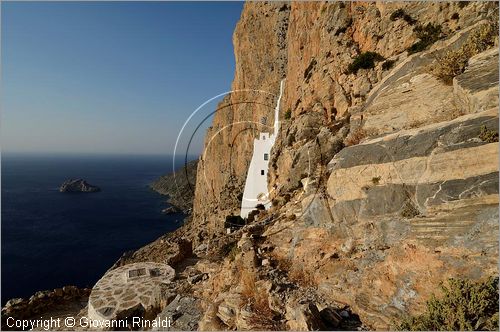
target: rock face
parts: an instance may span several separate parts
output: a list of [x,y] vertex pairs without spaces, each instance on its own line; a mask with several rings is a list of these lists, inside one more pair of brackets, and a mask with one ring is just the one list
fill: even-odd
[[192,247],[192,242],[189,240],[183,237],[181,232],[175,232],[163,236],[151,243],[135,251],[127,252],[123,254],[113,266],[111,269],[132,263],[143,262],[151,262],[165,263],[174,266],[178,263],[191,256],[193,252]]
[[[246,4],[233,36],[236,63],[235,76],[231,89],[238,92],[228,94],[217,107],[213,122],[206,135],[205,142],[206,158],[201,158],[198,164],[197,174],[205,174],[197,178],[195,197],[193,209],[193,219],[200,223],[197,230],[200,238],[214,237],[223,230],[224,219],[226,215],[239,215],[245,180],[252,153],[254,136],[257,131],[269,131],[273,124],[273,114],[279,92],[280,81],[285,75],[287,59],[286,38],[290,8],[290,4],[284,3],[255,3],[251,5]],[[262,117],[268,117],[264,125],[261,121]],[[238,213],[231,213],[237,209]]]
[[[493,13],[494,5],[474,2],[462,7],[455,3],[307,3],[292,3],[246,4],[233,36],[236,67],[232,90],[237,91],[227,96],[218,106],[212,125],[207,133],[204,154],[198,165],[198,173],[205,175],[197,179],[193,220],[205,226],[199,230],[202,238],[220,233],[223,218],[238,209],[252,152],[252,141],[256,133],[268,129],[259,120],[264,117],[271,123],[280,80],[286,78],[282,104],[280,133],[271,159],[270,180],[277,197],[300,187],[300,177],[308,172],[310,158],[314,165],[321,159],[325,165],[341,147],[338,143],[344,140],[352,124],[351,137],[358,122],[364,120],[364,131],[374,135],[455,118],[463,108],[450,92],[456,88],[445,85],[429,74],[426,69],[439,55],[462,44],[473,26]],[[414,27],[429,23],[441,25],[442,38],[427,51],[409,55],[404,51],[418,40]],[[347,74],[347,67],[357,55],[365,51],[377,52],[394,63],[390,69],[382,68],[383,61],[377,63],[373,69],[361,69],[355,74]],[[415,22],[389,18],[398,9],[403,9]],[[459,20],[449,19],[455,13],[459,14]],[[425,99],[425,103],[412,102],[419,99]],[[286,112],[291,115],[291,119],[285,119]]]
[[[89,295],[91,290],[86,288],[82,289],[74,286],[65,286],[54,290],[38,291],[28,299],[16,298],[9,300],[1,310],[1,321],[2,327],[7,328],[7,319],[11,317],[24,320],[33,319],[38,319],[42,316],[48,316],[57,317],[60,315],[69,315],[77,318],[80,313],[86,306]],[[67,327],[61,325],[61,330],[72,330],[73,326]]]
[[169,214],[179,212],[176,210],[181,210],[186,214],[190,214],[192,210],[196,181],[196,172],[198,163],[198,159],[187,163],[181,168],[172,173],[160,177],[151,184],[151,188],[162,195],[168,195],[168,203],[172,205],[171,209],[167,208],[162,212]]
[[[458,3],[359,2],[293,3],[246,3],[233,37],[235,49],[236,69],[232,89],[241,91],[230,94],[219,105],[211,127],[207,133],[204,154],[199,163],[197,180],[191,229],[194,246],[205,245],[208,253],[215,243],[238,246],[230,250],[231,261],[224,261],[204,284],[204,296],[210,303],[200,324],[200,328],[269,328],[281,323],[293,329],[311,329],[319,326],[318,315],[326,306],[346,305],[371,329],[389,329],[398,317],[421,312],[432,293],[439,293],[437,285],[451,276],[478,280],[497,273],[498,245],[498,39],[489,41],[492,46],[467,60],[465,71],[456,73],[451,86],[433,75],[432,67],[448,52],[460,49],[482,26],[497,23],[498,4],[480,2]],[[274,195],[273,208],[256,215],[256,225],[248,225],[230,235],[224,235],[224,221],[227,216],[238,214],[245,177],[252,152],[252,139],[267,128],[258,120],[265,116],[271,124],[273,107],[281,78],[285,78],[285,90],[282,102],[280,131],[270,159],[269,189]],[[405,50],[420,41],[416,30],[429,24],[440,27],[439,39],[413,55]],[[354,73],[348,70],[356,57],[367,51],[376,52],[385,59]],[[311,290],[311,300],[289,310],[303,294],[289,285],[270,277],[287,270],[287,283]],[[242,271],[252,276],[255,289],[268,295],[263,299],[256,294],[249,298],[241,276]],[[259,224],[258,240],[241,246],[238,238]],[[257,320],[254,314],[265,307],[268,320]],[[399,9],[403,10],[407,18],[391,15]]]
[[85,180],[81,179],[71,179],[66,181],[60,186],[59,191],[62,192],[80,192],[87,193],[98,192],[102,190],[98,187],[93,185],[88,184]]

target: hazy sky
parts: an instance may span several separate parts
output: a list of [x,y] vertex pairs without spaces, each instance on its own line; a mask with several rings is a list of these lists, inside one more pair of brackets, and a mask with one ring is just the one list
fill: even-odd
[[[243,4],[239,2],[193,3],[164,3],[70,2],[34,3],[1,1],[1,63],[2,67],[1,106],[1,144],[3,152],[64,152],[148,154],[171,153],[179,130],[186,119],[204,101],[229,89],[234,73],[234,57],[232,43],[232,33],[239,18]],[[204,129],[195,140],[193,152],[200,152]],[[205,115],[216,108],[213,102],[206,110]]]

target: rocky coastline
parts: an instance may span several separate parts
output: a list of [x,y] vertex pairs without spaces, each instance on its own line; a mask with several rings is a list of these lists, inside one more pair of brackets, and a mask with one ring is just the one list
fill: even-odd
[[156,180],[150,185],[151,189],[163,195],[168,195],[167,202],[170,206],[161,211],[166,214],[171,214],[181,212],[187,215],[191,214],[193,205],[196,181],[196,175],[198,160],[194,160],[186,163],[185,165],[171,173],[162,176]]

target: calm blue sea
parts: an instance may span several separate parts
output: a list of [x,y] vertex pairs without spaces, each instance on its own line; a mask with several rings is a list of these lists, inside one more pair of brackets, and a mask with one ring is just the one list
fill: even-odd
[[[2,304],[11,297],[27,297],[39,290],[51,289],[70,284],[91,287],[99,278],[125,251],[137,248],[180,226],[183,219],[182,215],[162,215],[161,210],[166,207],[165,198],[149,189],[148,184],[157,177],[171,171],[172,157],[133,156],[19,155],[2,155],[1,178],[1,296]],[[67,178],[83,178],[102,189],[100,193],[58,193],[58,186]]]

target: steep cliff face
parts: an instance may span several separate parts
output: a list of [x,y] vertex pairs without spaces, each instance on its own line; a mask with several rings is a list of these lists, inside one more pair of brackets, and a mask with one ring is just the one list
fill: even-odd
[[[199,239],[208,239],[224,231],[223,225],[224,217],[233,213],[238,215],[242,196],[247,169],[251,158],[254,137],[260,132],[269,132],[273,124],[273,112],[279,89],[280,80],[285,76],[287,59],[286,36],[290,6],[285,3],[255,3],[246,4],[233,36],[236,65],[235,77],[231,88],[232,92],[218,105],[212,125],[206,134],[204,151],[199,163],[194,204],[194,222],[203,226]],[[261,121],[263,117],[267,118],[264,125]]]
[[[294,3],[246,3],[234,35],[236,70],[231,94],[221,103],[206,137],[205,150],[199,164],[192,226],[195,243],[238,243],[230,258],[216,264],[199,266],[211,275],[198,295],[205,300],[202,328],[276,328],[305,329],[326,327],[312,322],[316,312],[344,304],[359,314],[363,323],[372,328],[389,328],[396,318],[420,311],[439,283],[449,277],[478,279],[497,274],[498,244],[498,46],[497,32],[498,6],[494,3],[364,3],[360,2]],[[282,124],[270,161],[269,188],[273,195],[273,208],[258,215],[256,223],[230,235],[224,235],[224,217],[238,212],[255,134],[267,131],[260,118],[267,117],[267,124],[272,125],[272,112],[282,77],[286,80],[281,111]],[[457,56],[457,64],[463,53],[467,55],[465,65],[447,80],[437,72],[446,57]],[[256,320],[255,313],[263,304],[271,320]],[[248,295],[248,284],[268,295],[263,299]]]

